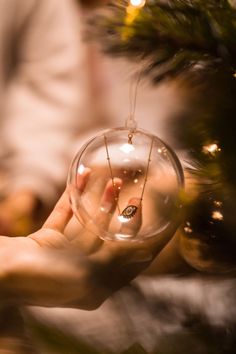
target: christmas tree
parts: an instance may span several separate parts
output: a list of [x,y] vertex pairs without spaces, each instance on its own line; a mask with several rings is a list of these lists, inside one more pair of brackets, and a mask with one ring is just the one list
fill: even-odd
[[102,41],[104,50],[112,55],[138,58],[144,62],[145,74],[149,76],[155,85],[164,80],[175,80],[176,84],[189,93],[185,112],[179,117],[175,117],[172,124],[180,146],[188,151],[192,166],[187,172],[194,182],[194,197],[187,193],[184,200],[187,208],[186,218],[183,224],[181,242],[182,251],[186,259],[199,270],[218,271],[231,269],[236,260],[236,218],[234,214],[236,207],[236,146],[235,142],[236,118],[236,12],[234,1],[224,0],[121,0],[110,3],[103,14],[96,19],[96,34]]

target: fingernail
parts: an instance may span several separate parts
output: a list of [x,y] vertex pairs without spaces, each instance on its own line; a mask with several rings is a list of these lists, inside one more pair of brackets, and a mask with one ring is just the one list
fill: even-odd
[[103,204],[100,208],[101,211],[105,213],[110,213],[112,208],[112,203],[108,202],[107,202]]
[[136,197],[134,197],[129,200],[129,204],[132,204],[137,206],[140,205],[141,201],[141,199]]

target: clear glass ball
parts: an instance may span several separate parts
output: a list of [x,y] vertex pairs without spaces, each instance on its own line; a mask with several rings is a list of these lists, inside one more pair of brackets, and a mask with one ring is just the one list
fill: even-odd
[[110,240],[119,240],[142,241],[159,235],[175,224],[178,218],[181,207],[180,195],[184,185],[183,171],[180,163],[175,153],[161,140],[157,137],[142,130],[131,131],[126,128],[116,128],[101,133],[93,138],[82,147],[73,160],[69,173],[68,180],[70,198],[73,212],[83,226],[90,228],[93,232],[103,239]]

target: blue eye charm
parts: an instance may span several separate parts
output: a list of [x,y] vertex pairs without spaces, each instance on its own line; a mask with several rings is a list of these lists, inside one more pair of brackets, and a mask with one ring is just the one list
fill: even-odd
[[138,207],[133,205],[130,205],[128,206],[122,211],[121,216],[122,216],[127,219],[131,219],[136,214]]

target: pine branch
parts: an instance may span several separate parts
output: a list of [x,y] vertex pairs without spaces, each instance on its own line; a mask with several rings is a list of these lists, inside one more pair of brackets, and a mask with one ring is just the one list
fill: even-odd
[[232,71],[236,71],[236,9],[226,0],[147,0],[146,5],[137,12],[132,21],[127,21],[128,15],[127,11],[128,5],[128,1],[120,0],[111,3],[105,14],[99,16],[96,20],[96,35],[101,37],[105,51],[113,55],[136,56],[147,59],[148,58],[150,63],[149,70],[151,73],[155,68],[155,80],[158,81],[169,76],[173,77],[195,65],[199,62],[213,62],[217,64],[226,64]]

